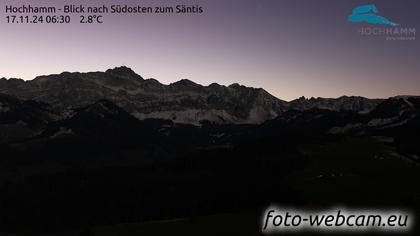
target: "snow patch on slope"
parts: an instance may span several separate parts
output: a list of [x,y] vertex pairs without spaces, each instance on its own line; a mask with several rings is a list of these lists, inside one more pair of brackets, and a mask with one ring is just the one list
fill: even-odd
[[223,110],[217,110],[213,109],[209,110],[189,109],[190,110],[174,111],[170,111],[154,112],[145,114],[141,113],[134,113],[135,117],[141,120],[152,118],[156,119],[160,119],[171,120],[176,123],[182,123],[189,124],[200,125],[200,121],[208,120],[209,121],[220,124],[231,123],[243,123],[245,122],[229,114]]

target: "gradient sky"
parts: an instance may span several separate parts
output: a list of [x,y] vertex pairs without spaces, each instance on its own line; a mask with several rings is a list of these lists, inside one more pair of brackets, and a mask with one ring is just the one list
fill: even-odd
[[[116,66],[127,65],[145,78],[155,78],[166,84],[185,78],[204,85],[214,82],[225,85],[237,82],[244,85],[263,88],[279,98],[289,100],[302,96],[311,97],[337,97],[343,95],[357,95],[369,97],[386,97],[405,94],[420,95],[420,38],[415,41],[387,41],[383,38],[361,36],[357,31],[363,24],[348,23],[346,19],[355,6],[373,3],[379,8],[380,14],[406,27],[420,28],[420,0],[380,0],[372,1],[350,0],[168,0],[84,0],[27,0],[2,0],[0,4],[0,77],[31,79],[38,75],[58,73],[65,71],[102,71]],[[59,5],[82,2],[90,5],[107,4],[171,5],[196,3],[204,7],[204,13],[200,15],[160,15],[104,16],[104,25],[83,25],[76,23],[68,25],[9,25],[5,23],[4,5],[34,4]],[[77,22],[77,14],[72,20]]]

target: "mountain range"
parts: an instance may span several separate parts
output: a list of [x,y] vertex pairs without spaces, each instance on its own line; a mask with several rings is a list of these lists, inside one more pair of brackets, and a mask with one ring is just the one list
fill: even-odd
[[36,232],[45,233],[83,229],[87,226],[114,225],[122,226],[126,223],[178,219],[193,219],[197,216],[226,213],[235,213],[279,203],[294,206],[326,206],[332,204],[355,206],[359,204],[405,205],[412,209],[420,209],[420,189],[413,188],[420,177],[420,96],[400,96],[383,99],[369,99],[361,97],[319,98],[301,98],[288,102],[278,99],[262,89],[251,88],[235,84],[228,86],[213,84],[204,87],[186,79],[166,86],[153,79],[144,79],[125,66],[104,72],[70,73],[38,77],[30,81],[15,79],[0,79],[0,197],[0,232],[11,232],[26,235]]
[[57,75],[41,76],[29,81],[14,79],[0,79],[0,143],[15,143],[14,145],[30,146],[34,143],[40,144],[65,137],[77,138],[81,142],[96,140],[100,143],[104,142],[114,144],[118,136],[128,144],[133,139],[152,146],[164,142],[168,149],[187,150],[192,147],[213,145],[218,143],[223,145],[241,142],[247,137],[256,137],[282,134],[319,135],[379,135],[383,134],[406,139],[411,149],[415,147],[408,138],[412,133],[411,128],[418,126],[420,97],[410,96],[399,96],[386,99],[369,99],[361,97],[317,98],[301,98],[288,102],[280,100],[262,89],[251,88],[235,84],[228,86],[214,84],[203,86],[188,80],[182,80],[169,85],[164,85],[153,79],[144,79],[127,67],[119,67],[105,72],[77,73],[64,73]]
[[290,102],[283,101],[273,96],[263,89],[246,87],[238,84],[225,86],[214,83],[207,86],[203,86],[186,79],[167,85],[162,84],[154,79],[144,79],[128,67],[118,67],[105,72],[73,73],[65,72],[60,74],[36,77],[32,80],[26,81],[19,79],[0,79],[0,93],[11,95],[23,100],[33,100],[51,105],[55,110],[60,112],[90,105],[101,99],[105,99],[114,103],[140,120],[151,118],[171,120],[177,123],[193,124],[197,125],[204,121],[208,121],[220,124],[260,124],[270,119],[275,118],[288,110],[303,110],[315,108],[333,110],[349,110],[359,112],[369,112],[384,99],[369,99],[361,97],[350,97],[344,96],[336,99],[318,98],[307,99],[303,97]]

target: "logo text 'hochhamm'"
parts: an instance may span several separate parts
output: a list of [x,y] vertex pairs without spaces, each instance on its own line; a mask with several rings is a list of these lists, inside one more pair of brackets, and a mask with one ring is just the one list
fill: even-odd
[[358,33],[362,36],[375,37],[382,37],[390,41],[412,41],[416,40],[416,28],[412,27],[401,27],[401,25],[379,14],[379,9],[373,4],[368,5],[358,6],[353,9],[351,15],[347,16],[347,21],[351,23],[363,23],[371,26],[362,27],[358,29]]

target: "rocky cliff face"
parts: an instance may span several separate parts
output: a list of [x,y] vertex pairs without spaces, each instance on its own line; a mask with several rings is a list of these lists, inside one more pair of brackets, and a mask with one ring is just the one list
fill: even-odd
[[345,110],[350,111],[354,111],[362,113],[366,113],[372,110],[379,104],[385,100],[381,99],[370,99],[362,97],[354,96],[344,96],[337,98],[309,98],[302,97],[298,99],[294,100],[289,103],[289,107],[298,110],[306,110],[315,108],[317,109],[321,109],[337,111],[343,111]]
[[139,119],[152,118],[169,119],[179,123],[199,124],[202,120],[206,120],[217,123],[260,123],[277,116],[283,111],[286,103],[269,94],[265,90],[246,87],[236,84],[226,87],[215,83],[208,86],[203,86],[185,79],[169,85],[165,85],[153,79],[144,79],[127,67],[120,67],[102,72],[80,73],[70,73],[66,72],[58,75],[41,76],[29,81],[14,79],[0,79],[0,93],[13,95],[22,99],[40,101],[47,103],[60,110],[85,106],[93,103],[101,99],[106,99],[113,102]]
[[40,76],[32,80],[28,81],[17,79],[0,79],[0,93],[15,96],[23,100],[31,100],[48,104],[56,111],[61,113],[93,104],[99,100],[104,99],[112,102],[140,120],[151,118],[170,120],[176,123],[182,123],[198,125],[204,121],[220,124],[259,124],[283,114],[289,110],[303,111],[313,109],[320,109],[334,111],[351,111],[359,113],[367,113],[374,110],[384,99],[369,99],[362,97],[353,97],[344,96],[337,98],[312,98],[308,99],[304,97],[288,102],[283,101],[271,95],[263,89],[247,87],[237,84],[233,84],[229,86],[224,86],[214,83],[206,87],[186,79],[167,85],[161,83],[154,79],[144,79],[128,67],[118,67],[104,72],[74,73],[65,72],[60,74],[44,76]]

